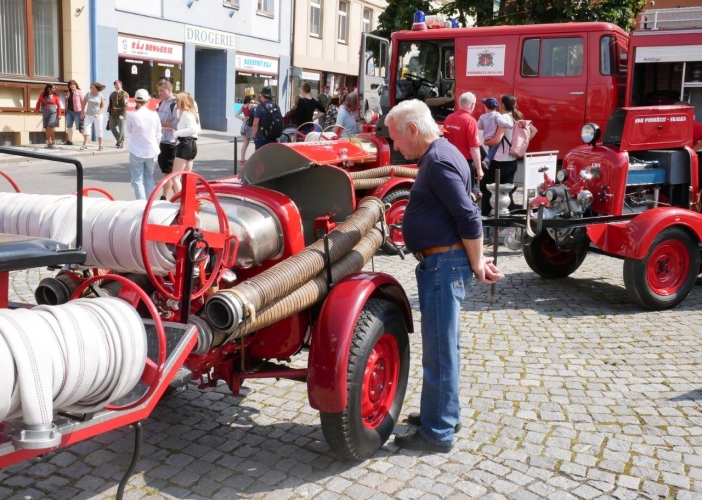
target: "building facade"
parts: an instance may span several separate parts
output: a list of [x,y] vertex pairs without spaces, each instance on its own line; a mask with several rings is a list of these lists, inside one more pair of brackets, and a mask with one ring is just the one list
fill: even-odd
[[298,95],[300,84],[305,81],[310,82],[312,89],[312,95],[316,96],[325,84],[329,84],[332,90],[347,88],[350,92],[358,85],[359,55],[362,32],[369,32],[376,29],[379,15],[385,8],[386,4],[385,0],[296,0],[295,5],[295,20],[293,30],[293,65],[297,68],[301,68],[301,75],[292,78],[292,96]]
[[[292,4],[285,0],[137,0],[1,0],[0,5],[0,144],[43,143],[41,115],[32,113],[39,95],[47,83],[55,84],[63,101],[68,80],[75,79],[84,93],[95,80],[107,86],[103,94],[107,98],[113,89],[113,82],[119,78],[132,98],[137,88],[145,88],[152,96],[157,97],[157,83],[162,77],[172,81],[174,92],[187,91],[197,100],[203,129],[237,132],[240,124],[234,117],[246,87],[254,87],[257,93],[265,85],[271,86],[283,108],[288,101]],[[59,135],[66,125],[62,119]]]
[[67,88],[66,82],[72,79],[81,82],[81,88],[88,84],[87,17],[85,10],[85,0],[1,0],[0,5],[0,145],[14,145],[45,142],[45,136],[42,130],[42,115],[34,112],[38,97],[47,84],[55,85],[62,100],[65,104],[64,92]]
[[132,97],[137,88],[145,88],[156,98],[159,79],[166,78],[172,81],[174,92],[187,91],[197,100],[202,128],[233,132],[238,129],[238,121],[234,119],[237,102],[243,101],[244,87],[254,87],[257,92],[265,85],[271,86],[278,99],[284,102],[288,90],[287,75],[290,64],[290,3],[283,0],[230,1],[216,0],[93,0],[97,5],[97,29],[98,51],[97,78],[110,87],[115,78],[122,80],[125,89]]

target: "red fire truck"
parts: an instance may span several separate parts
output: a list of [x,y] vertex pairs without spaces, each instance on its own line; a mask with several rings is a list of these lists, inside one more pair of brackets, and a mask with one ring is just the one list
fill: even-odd
[[[698,117],[702,115],[702,10],[698,8],[649,10],[644,13],[640,27],[628,36],[622,29],[610,23],[577,23],[469,28],[438,28],[436,22],[415,23],[416,29],[393,33],[391,58],[389,41],[366,34],[362,40],[362,53],[366,55],[358,76],[363,109],[372,109],[382,114],[403,100],[417,98],[426,102],[439,123],[455,109],[456,98],[466,91],[473,91],[479,99],[508,93],[516,96],[519,108],[540,132],[529,145],[532,151],[559,151],[559,159],[579,144],[579,131],[585,123],[594,123],[603,129],[612,111],[618,107],[674,103],[683,99],[697,107]],[[380,119],[377,132],[387,135]],[[484,111],[479,104],[475,112],[476,119]]]

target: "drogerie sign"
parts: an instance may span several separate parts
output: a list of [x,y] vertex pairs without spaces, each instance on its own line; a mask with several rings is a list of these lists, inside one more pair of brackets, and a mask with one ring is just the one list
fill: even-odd
[[189,25],[185,25],[185,42],[197,45],[212,47],[225,50],[235,50],[235,34],[201,27]]

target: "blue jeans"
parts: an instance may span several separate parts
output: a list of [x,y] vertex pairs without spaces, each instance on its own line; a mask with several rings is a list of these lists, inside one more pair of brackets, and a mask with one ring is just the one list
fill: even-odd
[[419,430],[420,434],[434,444],[449,446],[454,442],[454,428],[460,421],[459,385],[460,363],[460,307],[466,293],[466,289],[471,285],[473,273],[464,249],[457,249],[453,251],[430,255],[418,264],[415,271],[417,281],[421,320],[423,378],[420,413],[422,425]]
[[270,143],[276,143],[277,141],[278,140],[256,137],[254,141],[255,149],[256,150],[257,150],[266,145]]
[[140,200],[147,199],[152,193],[154,189],[154,182],[153,173],[155,165],[154,158],[142,158],[130,153],[131,184],[134,190],[136,199]]

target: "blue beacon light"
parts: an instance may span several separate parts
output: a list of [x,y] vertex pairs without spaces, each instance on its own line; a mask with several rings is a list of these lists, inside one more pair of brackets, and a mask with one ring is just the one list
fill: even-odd
[[414,19],[413,21],[412,30],[427,30],[427,28],[424,11],[418,10],[414,14]]

